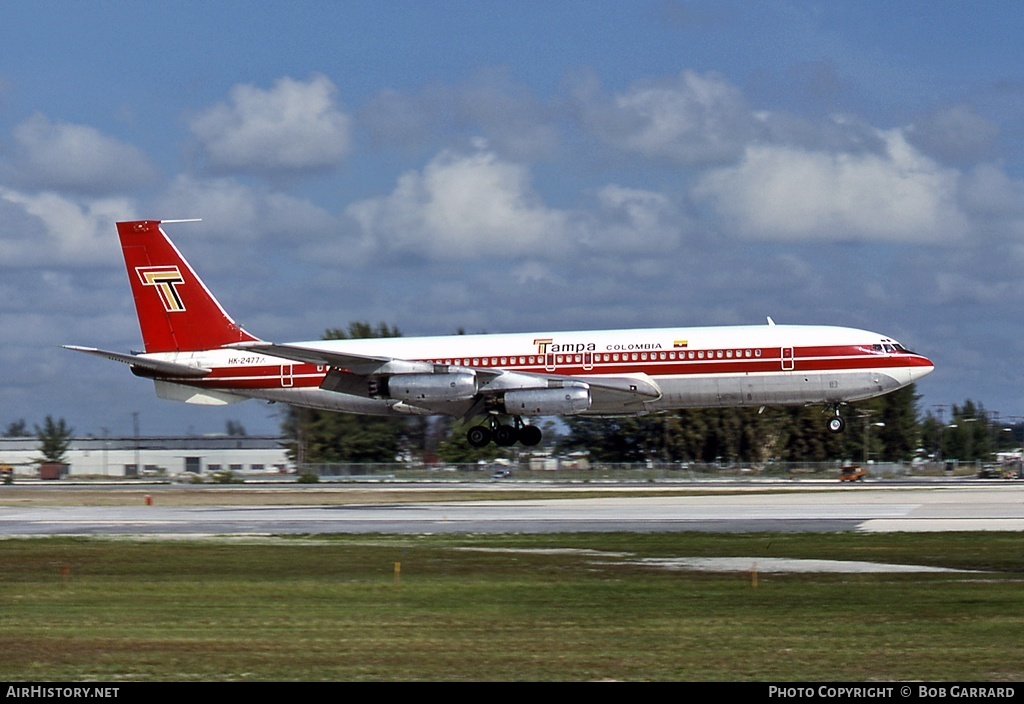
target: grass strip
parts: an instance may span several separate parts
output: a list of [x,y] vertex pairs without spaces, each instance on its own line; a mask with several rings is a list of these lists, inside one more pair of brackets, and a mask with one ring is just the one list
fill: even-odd
[[[1018,656],[1024,630],[1024,543],[1017,534],[719,534],[675,533],[470,536],[332,536],[168,541],[97,538],[46,538],[0,540],[0,678],[8,681],[483,680],[934,681],[1021,681],[1024,669]],[[755,572],[757,560],[769,557],[866,561],[950,568],[960,572],[840,574]],[[686,557],[749,557],[752,569],[742,572],[697,572],[666,568],[660,560]]]

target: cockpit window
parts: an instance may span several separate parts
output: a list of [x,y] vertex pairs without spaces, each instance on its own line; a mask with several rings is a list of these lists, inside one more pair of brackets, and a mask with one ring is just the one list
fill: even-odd
[[883,342],[877,343],[871,345],[871,352],[877,354],[893,354],[897,353],[910,354],[915,354],[901,344],[897,342],[889,340],[884,340]]

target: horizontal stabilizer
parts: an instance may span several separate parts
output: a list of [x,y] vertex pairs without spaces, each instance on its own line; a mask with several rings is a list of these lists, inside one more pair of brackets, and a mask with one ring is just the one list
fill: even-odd
[[205,368],[149,358],[144,358],[137,355],[127,354],[86,347],[67,345],[62,345],[66,349],[81,352],[130,365],[133,369],[142,370],[164,376],[197,378],[207,376],[212,370]]

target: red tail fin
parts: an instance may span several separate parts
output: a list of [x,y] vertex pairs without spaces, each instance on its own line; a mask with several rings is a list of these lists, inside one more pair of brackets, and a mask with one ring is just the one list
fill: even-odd
[[146,352],[193,351],[217,348],[230,343],[258,340],[233,322],[160,227],[160,221],[117,222],[117,227]]

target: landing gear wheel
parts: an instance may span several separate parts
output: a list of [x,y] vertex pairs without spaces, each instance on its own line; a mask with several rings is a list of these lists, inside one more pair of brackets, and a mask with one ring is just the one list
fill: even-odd
[[467,440],[472,447],[481,448],[487,446],[491,440],[491,431],[487,428],[483,426],[474,426],[467,431]]
[[530,425],[524,425],[519,432],[519,440],[523,446],[532,447],[538,445],[542,439],[543,435],[541,430],[538,427]]
[[828,424],[828,430],[833,433],[839,433],[843,432],[846,426],[845,420],[841,416],[837,415],[829,419]]
[[496,445],[503,447],[509,447],[516,443],[518,433],[514,426],[507,425],[500,425],[494,430],[493,439]]

